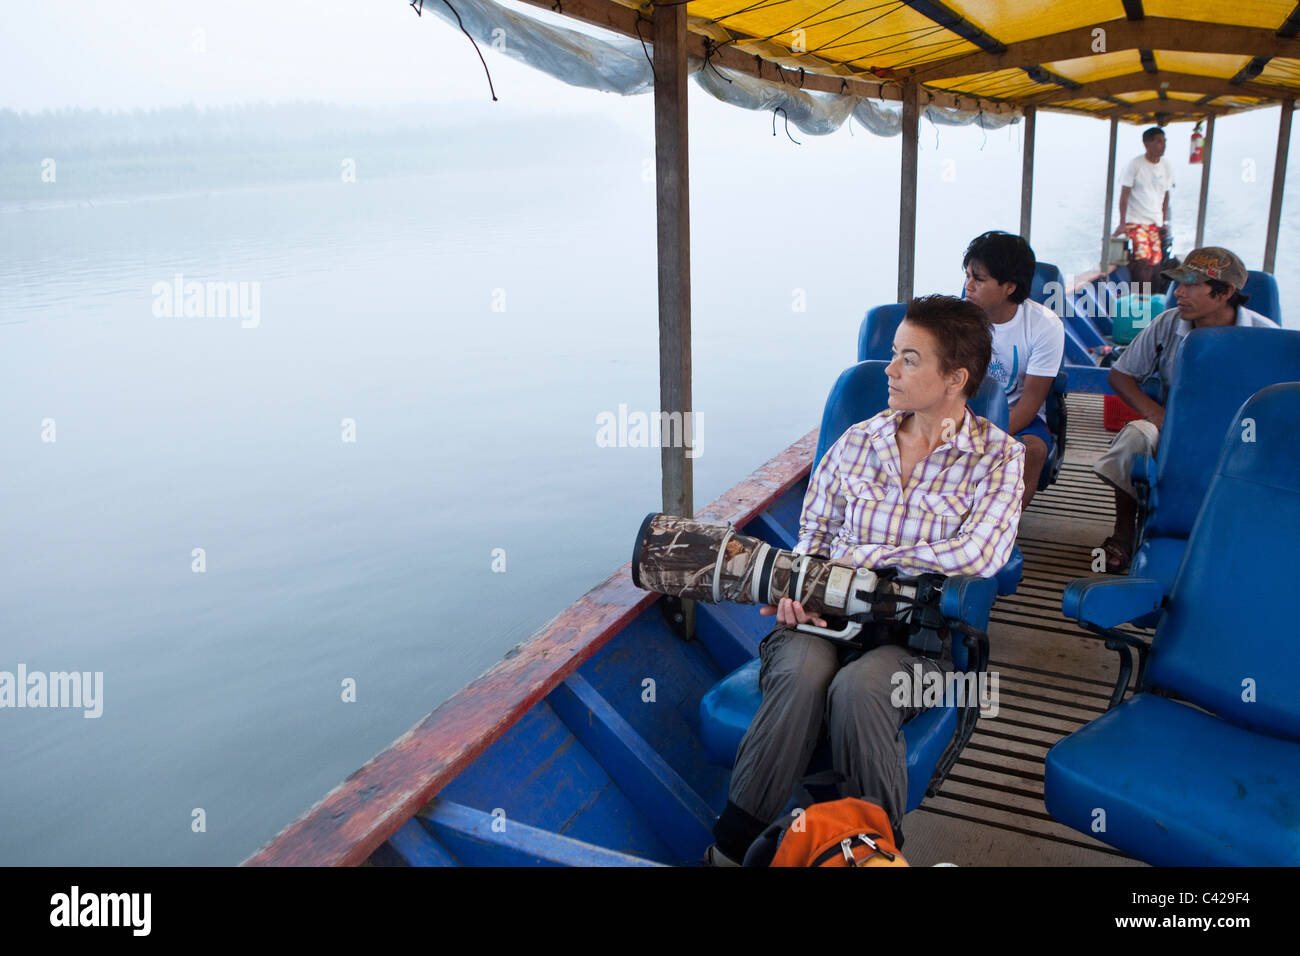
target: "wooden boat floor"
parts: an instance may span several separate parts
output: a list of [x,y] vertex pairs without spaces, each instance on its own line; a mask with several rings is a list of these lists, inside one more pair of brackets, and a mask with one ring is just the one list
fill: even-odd
[[[990,675],[997,674],[997,716],[982,717],[973,738],[937,796],[931,797],[904,819],[905,855],[912,864],[1085,866],[1145,865],[1052,819],[1043,803],[1043,758],[1054,742],[1103,713],[1117,672],[1118,656],[1094,636],[1061,617],[1061,593],[1070,580],[1093,573],[1094,551],[1114,527],[1113,494],[1091,469],[1114,435],[1103,428],[1101,395],[1069,395],[1066,459],[1058,482],[1036,496],[1022,517],[1019,544],[1024,556],[1024,576],[1016,595],[997,599],[989,629],[991,654]],[[1149,635],[1149,631],[1129,629],[1133,634]]]

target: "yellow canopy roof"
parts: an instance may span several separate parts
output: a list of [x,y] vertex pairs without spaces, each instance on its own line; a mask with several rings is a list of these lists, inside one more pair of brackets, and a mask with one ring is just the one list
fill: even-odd
[[[902,82],[919,81],[932,103],[1002,111],[1030,106],[1146,122],[1157,116],[1172,121],[1237,111],[1300,97],[1300,5],[1294,0],[1054,0],[698,0],[686,3],[694,51],[727,67],[788,78],[806,88],[899,98]],[[650,7],[630,0],[528,0],[648,40]]]

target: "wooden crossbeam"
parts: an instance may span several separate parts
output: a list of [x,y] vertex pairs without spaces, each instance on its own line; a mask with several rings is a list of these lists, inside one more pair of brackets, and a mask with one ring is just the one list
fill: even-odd
[[1195,53],[1300,58],[1300,40],[1279,35],[1272,29],[1154,17],[1133,21],[1117,19],[1007,45],[1006,53],[973,52],[898,71],[926,83],[947,78],[1026,67],[1128,50],[1148,49]]
[[1228,109],[1190,101],[1158,98],[1119,105],[1107,110],[1099,111],[1097,115],[1104,117],[1116,116],[1121,117],[1133,114],[1146,115],[1165,114],[1205,116],[1224,114]]
[[1300,95],[1300,89],[1267,84],[1249,83],[1235,83],[1225,79],[1171,71],[1160,71],[1154,74],[1141,71],[1131,73],[1079,85],[1075,88],[1051,90],[1020,101],[1024,105],[1043,105],[1059,101],[1070,101],[1088,97],[1100,98],[1145,90],[1165,88],[1167,92],[1200,93],[1211,99],[1218,96],[1254,96],[1266,99],[1285,99]]

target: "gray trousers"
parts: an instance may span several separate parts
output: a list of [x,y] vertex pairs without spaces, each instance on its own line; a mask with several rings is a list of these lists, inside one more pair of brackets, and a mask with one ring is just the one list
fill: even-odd
[[844,796],[859,796],[883,807],[896,831],[906,810],[907,788],[906,748],[901,725],[924,709],[908,703],[898,707],[891,699],[895,673],[904,672],[912,679],[919,663],[923,673],[953,670],[950,660],[919,657],[904,646],[882,645],[841,667],[839,649],[835,642],[778,626],[760,645],[761,705],[739,748],[730,784],[729,801],[759,820],[774,822],[790,800],[795,784],[802,778],[825,725],[829,727],[833,766],[847,778],[842,788]]

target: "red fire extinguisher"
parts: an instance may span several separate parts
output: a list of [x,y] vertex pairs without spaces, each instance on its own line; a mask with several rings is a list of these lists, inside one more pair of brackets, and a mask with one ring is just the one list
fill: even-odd
[[1189,164],[1198,164],[1202,163],[1204,141],[1204,137],[1201,132],[1202,123],[1198,122],[1195,127],[1190,139],[1190,151]]

